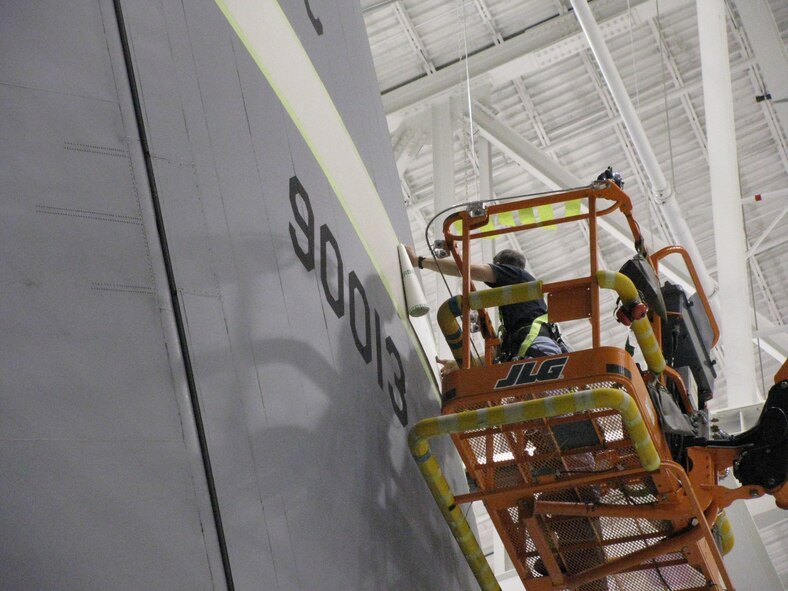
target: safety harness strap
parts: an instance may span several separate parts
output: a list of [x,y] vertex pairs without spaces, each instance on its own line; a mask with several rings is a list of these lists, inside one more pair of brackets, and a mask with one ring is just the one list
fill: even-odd
[[548,315],[544,314],[536,318],[532,323],[528,334],[519,347],[518,354],[519,357],[525,357],[527,351],[534,342],[540,332],[542,325],[548,322]]

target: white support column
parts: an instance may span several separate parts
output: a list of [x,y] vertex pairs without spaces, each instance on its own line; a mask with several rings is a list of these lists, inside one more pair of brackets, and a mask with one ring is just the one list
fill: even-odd
[[[486,203],[494,198],[492,171],[491,147],[489,142],[486,138],[480,137],[476,142],[477,152],[478,150],[480,199]],[[486,263],[491,263],[496,251],[496,239],[481,239],[481,260]],[[496,330],[498,327],[498,315],[494,313],[490,313],[490,317]]]
[[[489,142],[486,138],[480,137],[476,142],[478,166],[479,170],[479,200],[486,202],[494,200],[495,196],[493,188],[491,152],[491,147]],[[496,249],[496,239],[485,239],[481,241],[482,256],[483,262],[491,262]]]
[[[431,120],[432,124],[433,190],[433,196],[436,213],[455,203],[454,153],[451,108],[450,101],[448,99],[432,106]],[[436,238],[440,238],[442,231],[439,227],[435,227]]]
[[725,0],[697,0],[699,42],[702,71],[712,203],[718,278],[721,304],[721,342],[725,352],[724,372],[726,377],[729,406],[740,406],[758,402],[752,342],[751,315],[742,312],[751,308],[748,288],[746,260],[746,241],[743,228],[731,81],[730,75]]
[[492,165],[490,143],[486,138],[479,138],[476,142],[479,166],[479,178],[480,200],[485,201],[489,201],[493,199]]
[[[736,501],[724,510],[735,535],[735,542],[731,552],[724,557],[726,565],[736,589],[757,589],[782,591],[784,587],[769,555],[751,514],[755,509],[756,515],[761,503],[774,507],[773,499],[764,497],[756,500]],[[720,483],[729,488],[737,487],[740,483],[730,474]]]
[[713,312],[718,316],[719,306],[714,283],[709,274],[695,242],[694,238],[682,214],[672,189],[664,175],[642,125],[611,56],[599,27],[592,14],[586,0],[571,0],[575,14],[585,34],[610,91],[622,116],[623,120],[647,172],[655,199],[662,210],[669,229],[676,239],[687,251],[692,259],[704,289],[708,295]]
[[504,574],[506,571],[506,559],[507,553],[500,536],[495,528],[493,528],[493,571],[496,576]]

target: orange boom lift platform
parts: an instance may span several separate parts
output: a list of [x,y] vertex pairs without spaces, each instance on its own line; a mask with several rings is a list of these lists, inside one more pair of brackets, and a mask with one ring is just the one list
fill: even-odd
[[[788,418],[788,363],[778,373],[756,427],[735,437],[710,434],[704,401],[694,405],[678,372],[666,363],[660,346],[664,319],[643,301],[642,292],[628,275],[598,268],[596,240],[598,217],[623,214],[653,286],[660,260],[675,253],[684,259],[713,332],[712,347],[720,335],[689,255],[676,245],[647,256],[628,196],[611,181],[598,181],[587,188],[488,205],[475,203],[446,217],[444,225],[445,247],[462,271],[462,294],[449,299],[438,311],[438,322],[460,368],[442,378],[443,416],[421,420],[409,433],[411,452],[483,591],[500,589],[463,513],[463,504],[482,500],[527,591],[578,589],[584,591],[734,589],[721,556],[733,547],[733,534],[723,510],[735,500],[773,494],[781,508],[788,508]],[[477,291],[468,276],[472,240],[569,222],[586,222],[589,236],[588,275],[554,283],[535,282]],[[485,308],[547,297],[549,322],[588,320],[592,348],[553,356],[494,363],[498,340]],[[600,345],[600,290],[615,290],[619,299],[618,320],[631,327],[648,368],[642,369],[624,349]],[[450,435],[476,488],[466,495],[452,492],[430,448],[430,438]],[[484,353],[472,354],[471,313],[475,310],[484,342]],[[546,207],[566,212],[543,222],[522,213]],[[720,478],[732,467],[742,486],[733,490],[719,485]],[[684,433],[668,427],[668,413],[686,417]],[[519,211],[522,223],[516,224],[511,213]],[[508,223],[496,228],[493,216]]]

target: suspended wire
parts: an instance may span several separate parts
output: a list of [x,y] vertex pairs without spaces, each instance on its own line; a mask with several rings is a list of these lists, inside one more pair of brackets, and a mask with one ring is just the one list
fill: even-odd
[[[465,0],[458,0],[462,6],[462,13],[461,11],[462,23],[463,49],[465,65],[465,77],[467,104],[469,120],[468,131],[471,156],[470,160],[470,164],[473,169],[476,196],[478,197],[480,192],[479,185],[479,175],[473,161],[476,157],[473,116],[473,108],[470,82],[469,61],[469,57],[467,41],[467,22],[465,10]],[[467,200],[467,191],[466,193],[466,202]]]
[[[458,46],[459,59],[464,60],[465,88],[469,121],[468,130],[470,153],[468,157],[468,163],[473,172],[475,195],[477,200],[480,192],[479,185],[479,175],[474,162],[476,152],[475,147],[472,98],[471,93],[468,44],[467,39],[467,21],[465,7],[465,0],[458,0],[458,8],[457,13],[462,27],[458,26],[458,32],[461,32],[462,49]],[[433,244],[429,239],[429,231],[434,221],[450,211],[464,207],[459,205],[453,205],[435,214],[425,226],[425,240],[428,246],[433,260],[437,260]],[[470,200],[468,190],[468,166],[464,166],[464,188],[466,205]],[[445,274],[438,269],[445,288],[452,298],[456,295],[450,286]],[[470,342],[475,354],[479,357],[479,352],[475,343],[471,338]],[[441,229],[435,229],[436,237]]]

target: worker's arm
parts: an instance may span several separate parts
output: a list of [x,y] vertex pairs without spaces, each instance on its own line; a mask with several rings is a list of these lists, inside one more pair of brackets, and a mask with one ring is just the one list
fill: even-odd
[[[433,271],[439,271],[446,275],[460,277],[461,273],[455,262],[452,258],[436,259],[430,256],[423,259],[421,268]],[[470,271],[471,279],[488,283],[494,283],[496,279],[493,269],[489,264],[470,264]],[[418,267],[419,256],[415,251],[412,246],[406,246],[406,250],[409,256],[411,263],[414,267]]]

